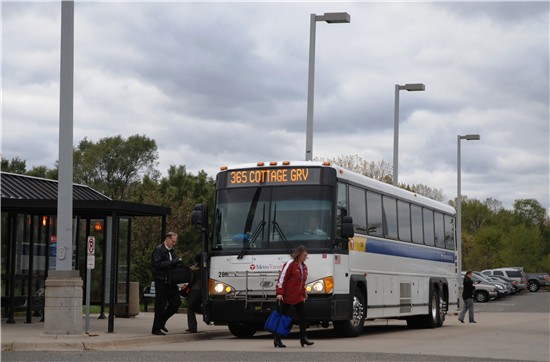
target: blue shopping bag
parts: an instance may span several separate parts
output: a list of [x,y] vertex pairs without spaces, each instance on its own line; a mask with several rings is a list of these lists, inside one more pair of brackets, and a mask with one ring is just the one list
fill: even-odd
[[292,319],[290,316],[282,314],[277,311],[273,311],[269,316],[264,326],[264,330],[280,335],[285,336],[289,335],[292,323]]

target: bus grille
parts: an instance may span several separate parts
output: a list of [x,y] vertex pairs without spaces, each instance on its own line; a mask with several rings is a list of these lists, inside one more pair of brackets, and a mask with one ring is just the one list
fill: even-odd
[[244,278],[245,284],[244,289],[237,290],[235,294],[227,295],[225,299],[232,300],[245,300],[245,307],[247,307],[248,303],[257,302],[273,302],[276,300],[275,289],[275,284],[279,274],[278,272],[256,272],[247,271],[243,272],[239,272],[231,273],[234,278]]

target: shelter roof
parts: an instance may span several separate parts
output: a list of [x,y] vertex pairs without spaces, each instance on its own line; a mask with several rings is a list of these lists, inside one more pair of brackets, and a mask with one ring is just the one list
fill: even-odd
[[[1,207],[2,211],[13,211],[31,213],[57,213],[58,188],[58,181],[36,177],[5,172],[0,172],[0,179]],[[88,186],[79,184],[73,184],[73,213],[82,216],[111,216],[114,212],[119,216],[156,216],[169,215],[172,210],[168,207],[158,206],[113,200]]]

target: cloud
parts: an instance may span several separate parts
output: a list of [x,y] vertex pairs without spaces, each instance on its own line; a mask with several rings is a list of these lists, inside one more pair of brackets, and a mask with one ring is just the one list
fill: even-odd
[[[399,117],[399,181],[411,184],[421,183],[443,190],[450,200],[456,196],[457,134],[480,133],[481,141],[462,141],[462,194],[481,199],[494,198],[510,208],[516,198],[535,198],[549,209],[549,76],[549,4],[545,2],[430,2],[385,3],[375,2],[330,3],[177,2],[75,2],[74,145],[85,137],[93,140],[118,135],[144,134],[158,142],[160,170],[165,173],[170,165],[185,165],[190,172],[204,170],[213,177],[221,165],[261,161],[303,159],[305,152],[305,132],[310,13],[345,11],[351,13],[351,24],[316,23],[314,138],[313,156],[327,158],[356,154],[367,160],[393,162],[394,86],[401,83],[426,83],[426,92],[400,92]],[[2,63],[2,157],[26,159],[28,169],[33,165],[53,166],[58,157],[60,3],[8,3],[2,3],[3,40]]]

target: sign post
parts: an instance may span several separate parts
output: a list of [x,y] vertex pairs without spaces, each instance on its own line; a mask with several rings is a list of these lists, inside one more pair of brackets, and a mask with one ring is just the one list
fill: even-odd
[[91,277],[91,270],[95,268],[95,237],[91,236],[88,236],[87,241],[87,265],[86,288],[86,328],[85,333],[89,334],[89,326],[90,304],[90,299]]

